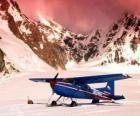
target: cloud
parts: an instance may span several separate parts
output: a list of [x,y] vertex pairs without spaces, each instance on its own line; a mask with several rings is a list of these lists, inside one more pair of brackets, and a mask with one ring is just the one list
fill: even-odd
[[97,28],[106,28],[118,18],[119,18],[122,13],[126,10],[132,11],[140,11],[140,7],[139,0],[33,0],[35,1],[27,0],[17,0],[19,3],[23,12],[29,16],[34,19],[38,19],[37,14],[38,11],[43,14],[43,16],[47,18],[55,21],[59,23],[65,27],[68,28],[73,31],[79,33],[88,33]]

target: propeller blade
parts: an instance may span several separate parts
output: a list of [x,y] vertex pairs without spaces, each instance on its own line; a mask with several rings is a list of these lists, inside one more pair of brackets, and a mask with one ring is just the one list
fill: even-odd
[[53,80],[56,80],[59,74],[60,73],[57,73]]

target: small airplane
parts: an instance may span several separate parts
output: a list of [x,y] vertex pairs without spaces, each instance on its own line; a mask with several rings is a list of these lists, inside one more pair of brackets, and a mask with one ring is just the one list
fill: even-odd
[[[50,85],[54,94],[55,93],[60,96],[59,97],[56,101],[52,101],[50,105],[52,106],[56,106],[58,105],[57,103],[60,99],[62,97],[66,97],[71,98],[71,102],[70,106],[73,107],[78,105],[76,101],[73,100],[73,98],[84,99],[91,99],[92,101],[92,103],[99,103],[99,100],[111,100],[109,101],[116,100],[124,99],[126,98],[122,95],[115,95],[115,81],[119,80],[126,79],[130,78],[130,76],[122,74],[109,74],[105,75],[87,76],[82,77],[66,78],[58,78],[58,72],[54,78],[30,78],[29,80],[36,82],[43,82],[50,83]],[[93,84],[96,83],[107,83],[105,87],[97,88],[92,88],[87,84]]]

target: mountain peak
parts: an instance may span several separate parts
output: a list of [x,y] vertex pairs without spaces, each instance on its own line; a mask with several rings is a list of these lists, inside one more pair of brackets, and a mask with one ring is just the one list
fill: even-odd
[[14,7],[20,12],[21,12],[21,11],[18,4],[15,0],[10,0],[10,2],[13,6]]
[[8,1],[6,0],[0,0],[0,10],[4,11],[8,11],[8,9],[10,5]]

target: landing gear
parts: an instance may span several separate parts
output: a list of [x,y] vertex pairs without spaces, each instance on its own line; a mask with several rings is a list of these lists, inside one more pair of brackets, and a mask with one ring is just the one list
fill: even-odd
[[74,107],[78,105],[75,101],[72,101],[70,105],[72,107]]
[[34,104],[32,100],[28,100],[27,103],[30,104]]
[[56,101],[52,101],[50,105],[51,106],[58,106],[57,102],[61,99],[62,96],[60,96]]
[[99,103],[99,99],[93,99],[92,102],[92,104]]
[[57,106],[57,102],[56,101],[52,101],[51,106]]
[[30,104],[34,104],[33,100],[31,100],[28,96],[28,100],[27,103]]

